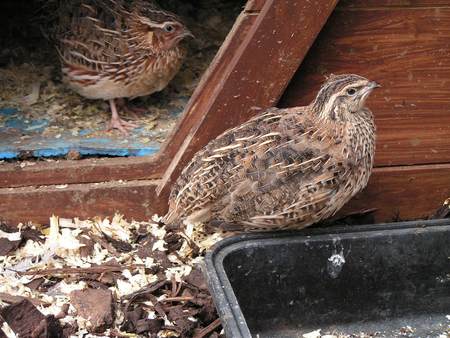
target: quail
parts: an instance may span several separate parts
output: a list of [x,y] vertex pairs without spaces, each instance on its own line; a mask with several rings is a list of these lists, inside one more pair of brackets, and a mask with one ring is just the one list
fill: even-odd
[[162,220],[167,224],[176,224],[183,221],[235,225],[234,230],[253,231],[300,229],[334,215],[341,207],[366,186],[373,166],[375,146],[375,127],[372,113],[365,105],[366,100],[374,88],[379,87],[377,83],[355,74],[330,75],[310,105],[283,109],[271,108],[260,113],[240,126],[227,130],[196,153],[173,186],[169,199],[169,211]]
[[62,65],[63,80],[69,87],[82,96],[91,99],[101,99],[109,101],[112,116],[108,129],[116,128],[125,134],[138,125],[122,120],[119,116],[115,99],[143,97],[164,89],[179,70],[185,55],[184,51],[179,45],[180,41],[192,34],[174,14],[164,11],[154,5],[143,0],[136,0],[130,3],[123,0],[83,0],[72,14],[67,26],[60,29],[58,49]]

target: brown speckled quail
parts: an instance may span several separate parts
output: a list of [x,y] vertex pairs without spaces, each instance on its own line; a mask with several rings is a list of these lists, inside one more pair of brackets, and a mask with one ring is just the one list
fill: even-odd
[[332,216],[353,196],[366,186],[372,169],[375,146],[375,127],[371,111],[365,107],[367,97],[378,84],[358,75],[349,74],[329,77],[318,93],[316,99],[308,106],[284,109],[270,108],[241,125],[228,130],[213,140],[196,154],[184,170],[172,189],[169,201],[169,211],[162,221],[173,224],[186,220],[193,222],[222,222],[234,225],[243,231],[299,229]]
[[131,98],[148,95],[163,90],[179,70],[185,53],[179,46],[180,41],[191,34],[175,15],[161,10],[150,3],[142,0],[136,0],[130,3],[120,0],[82,0],[81,5],[73,13],[67,28],[63,27],[58,48],[62,62],[62,70],[64,81],[75,91],[86,98],[109,100],[112,116],[109,128],[116,128],[125,133],[138,125],[120,119],[115,102],[117,98]]

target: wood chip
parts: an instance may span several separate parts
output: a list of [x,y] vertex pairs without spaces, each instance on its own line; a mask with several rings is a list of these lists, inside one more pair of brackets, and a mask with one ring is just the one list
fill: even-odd
[[45,316],[29,301],[25,299],[21,301],[8,306],[0,310],[0,315],[15,333],[19,337],[62,337],[62,329],[57,319],[53,316]]
[[191,272],[185,279],[186,282],[196,287],[201,290],[207,290],[207,286],[205,278],[202,272],[199,267],[195,267]]
[[92,327],[90,328],[92,332],[102,332],[108,328],[114,321],[114,313],[113,298],[110,290],[98,289],[90,289],[78,290],[72,291],[70,294],[71,303],[75,308],[79,316],[90,321]]
[[0,256],[6,256],[12,253],[20,246],[21,240],[15,241],[11,241],[5,238],[0,238]]
[[9,295],[9,294],[2,292],[0,292],[0,300],[3,302],[11,304],[18,303],[24,300],[30,301],[33,305],[37,306],[42,305],[49,305],[49,303],[42,301],[38,299],[30,298],[22,296]]
[[68,275],[72,274],[95,273],[101,273],[118,271],[122,271],[126,269],[133,269],[137,267],[143,267],[142,265],[122,266],[100,265],[102,266],[97,266],[86,268],[62,268],[46,269],[36,270],[24,272],[20,272],[19,274],[24,275],[31,275],[35,276],[40,275],[44,275],[48,276],[55,275]]
[[218,328],[221,324],[220,319],[218,318],[215,320],[210,324],[206,327],[195,334],[193,338],[201,338],[205,337]]

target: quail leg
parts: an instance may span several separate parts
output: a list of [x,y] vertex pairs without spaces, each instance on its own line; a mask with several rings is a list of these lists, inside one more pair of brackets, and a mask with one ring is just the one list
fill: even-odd
[[137,119],[149,110],[145,108],[141,108],[127,105],[125,99],[121,98],[119,99],[117,99],[117,106],[118,104],[120,110],[124,112],[128,115],[130,115],[135,119]]
[[112,115],[110,122],[109,121],[107,130],[116,129],[118,129],[122,134],[127,135],[129,131],[133,129],[138,127],[138,125],[134,123],[125,121],[120,118],[117,109],[114,99],[110,99],[109,101],[111,109]]

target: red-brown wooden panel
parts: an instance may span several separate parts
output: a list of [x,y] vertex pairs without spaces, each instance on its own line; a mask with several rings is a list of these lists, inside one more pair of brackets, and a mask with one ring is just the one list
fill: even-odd
[[165,206],[166,201],[156,198],[155,189],[158,181],[148,180],[140,180],[142,181],[97,183],[91,184],[60,186],[28,187],[10,189],[8,188],[0,189],[0,219],[12,224],[31,221],[41,223],[47,223],[49,217],[53,214],[63,217],[77,217],[81,218],[98,216],[102,217],[113,216],[115,212],[120,212],[130,219],[148,220],[156,212]]
[[279,106],[305,105],[310,102],[324,78],[322,74],[337,73],[357,73],[380,82],[384,87],[374,93],[368,103],[375,115],[378,129],[378,138],[376,158],[376,166],[423,164],[450,162],[450,8],[384,8],[373,10],[344,10],[338,6],[295,76],[281,101]]
[[31,186],[36,185],[68,184],[87,183],[121,180],[126,180],[149,179],[160,178],[163,174],[164,168],[168,165],[170,158],[158,156],[153,158],[142,157],[138,158],[108,158],[88,159],[75,161],[67,160],[61,160],[55,161],[4,163],[0,165],[0,188]]
[[450,164],[444,164],[442,165],[408,166],[402,167],[380,168],[376,168],[371,178],[367,188],[353,199],[339,214],[345,214],[349,212],[359,211],[376,208],[375,216],[375,220],[379,222],[390,221],[399,219],[404,220],[409,220],[429,217],[439,207],[440,207],[446,198],[450,197]]
[[[155,191],[158,181],[134,181],[132,182],[112,182],[95,184],[71,185],[64,187],[53,186],[41,187],[32,187],[9,189],[0,189],[0,212],[1,218],[14,224],[31,220],[35,222],[44,223],[48,222],[48,218],[53,214],[63,217],[77,217],[112,216],[116,211],[124,214],[128,219],[147,220],[155,213],[164,210],[166,201],[157,197]],[[373,175],[366,190],[352,200],[341,214],[373,208],[377,208],[375,215],[377,221],[388,221],[398,217],[402,219],[415,219],[428,216],[435,211],[450,194],[450,165],[429,165],[425,166],[416,166],[385,168],[378,168]]]
[[267,0],[249,0],[246,5],[245,7],[245,11],[250,12],[260,11],[263,7]]
[[384,7],[406,7],[410,8],[419,7],[450,7],[450,4],[448,0],[341,0],[341,7],[350,8],[362,8],[369,9]]

